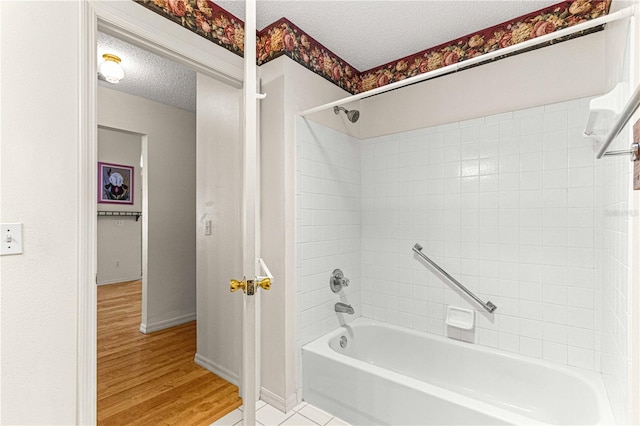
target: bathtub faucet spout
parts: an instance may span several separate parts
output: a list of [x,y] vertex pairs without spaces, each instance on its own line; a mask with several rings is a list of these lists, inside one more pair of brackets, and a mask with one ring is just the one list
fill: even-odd
[[352,306],[341,302],[339,302],[335,304],[335,311],[339,313],[346,313],[352,316],[355,312]]

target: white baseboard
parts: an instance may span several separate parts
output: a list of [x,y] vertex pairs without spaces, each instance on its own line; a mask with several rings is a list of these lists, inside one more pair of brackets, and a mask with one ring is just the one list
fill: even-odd
[[286,400],[265,388],[261,386],[260,391],[260,399],[265,402],[280,410],[280,411],[287,412],[291,411],[298,403],[297,394],[293,394],[289,396]]
[[140,332],[144,334],[152,333],[158,331],[175,326],[196,320],[196,312],[184,315],[156,322],[147,324],[143,323],[140,324]]
[[206,369],[220,377],[237,386],[239,386],[239,377],[238,373],[236,373],[209,359],[203,356],[198,353],[196,353],[194,360],[196,364]]
[[131,281],[141,280],[143,276],[134,276],[136,277],[126,278],[121,278],[103,281],[100,281],[96,284],[99,286],[113,284],[126,282]]

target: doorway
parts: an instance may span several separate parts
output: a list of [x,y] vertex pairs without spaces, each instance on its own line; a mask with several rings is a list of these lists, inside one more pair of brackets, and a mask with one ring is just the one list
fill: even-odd
[[141,219],[143,199],[142,182],[142,139],[140,135],[107,128],[98,127],[98,153],[100,189],[98,203],[97,242],[97,282],[99,286],[129,281],[142,280],[142,224]]
[[[122,111],[122,107],[113,109],[110,113],[101,106],[98,110],[97,124],[113,129],[118,129],[137,134],[142,138],[142,155],[145,165],[145,173],[141,182],[146,196],[143,197],[143,213],[141,218],[143,239],[148,241],[146,249],[143,248],[143,276],[147,286],[147,303],[143,303],[138,314],[131,310],[129,314],[142,316],[139,328],[148,335],[134,334],[136,342],[145,339],[150,341],[161,340],[166,344],[165,334],[176,334],[176,330],[196,335],[196,327],[193,321],[196,317],[195,306],[195,292],[185,291],[184,286],[179,286],[158,296],[154,296],[155,283],[161,281],[175,283],[187,281],[183,276],[189,273],[179,274],[177,278],[169,279],[183,266],[190,263],[195,285],[195,234],[204,232],[201,222],[196,221],[195,213],[189,213],[186,218],[181,218],[178,206],[190,204],[195,212],[195,176],[196,172],[195,161],[195,115],[191,112],[194,137],[193,147],[188,149],[182,146],[163,157],[162,152],[168,149],[161,149],[157,141],[162,137],[170,139],[175,143],[185,133],[175,128],[170,129],[162,128],[173,116],[185,113],[176,111],[151,114],[145,126],[145,120]],[[188,156],[192,162],[191,167],[186,167],[192,175],[194,182],[190,184],[177,182],[174,166],[181,161],[185,162]],[[133,282],[129,288],[124,290],[121,296],[112,296],[116,299],[133,299],[137,297],[144,302],[145,284]],[[163,258],[156,253],[165,244],[170,247],[169,252],[158,264],[165,268],[158,280],[154,278],[154,259]],[[111,100],[124,96],[112,90],[97,87],[98,97],[101,104],[105,97]],[[187,235],[191,241],[191,253],[175,247],[178,238],[174,232],[181,236]],[[157,399],[146,399],[144,404],[136,409],[125,407],[125,412],[140,412],[140,407],[149,408]],[[140,110],[138,104],[143,101],[128,98],[126,104],[136,110]],[[189,362],[194,366],[195,341],[187,357]],[[154,179],[159,180],[160,194],[156,194],[155,201],[153,190]],[[181,303],[189,300],[190,296],[193,300],[191,311],[182,309],[186,305]],[[125,419],[124,414],[112,413],[116,423]],[[169,219],[163,223],[154,213],[154,206],[156,211]],[[215,392],[216,387],[210,384],[205,386],[208,392]],[[238,404],[233,401],[227,403],[230,410],[234,409]],[[240,316],[228,319],[237,323],[241,322]],[[240,345],[241,334],[232,338]],[[238,106],[239,104],[238,89],[232,89],[236,94]],[[242,239],[236,239],[238,246],[241,247]],[[227,276],[237,275],[226,272],[220,271]],[[209,336],[208,330],[204,329],[203,333]],[[93,203],[95,203],[95,197],[89,197]],[[236,378],[239,377],[239,371],[235,371]],[[237,116],[230,121],[239,121]],[[218,366],[214,358],[213,367]],[[135,286],[140,288],[139,292],[135,291]],[[227,144],[235,141],[227,139]],[[193,330],[188,329],[188,325],[193,326]],[[127,418],[127,424],[133,419]],[[163,207],[161,201],[167,202]],[[144,260],[145,254],[149,259]],[[230,119],[227,113],[226,120]],[[235,392],[237,400],[237,387]],[[160,354],[157,358],[164,357]],[[219,367],[224,367],[222,362]],[[207,364],[207,369],[212,370]],[[204,362],[198,362],[201,366]],[[159,131],[154,129],[160,127]]]

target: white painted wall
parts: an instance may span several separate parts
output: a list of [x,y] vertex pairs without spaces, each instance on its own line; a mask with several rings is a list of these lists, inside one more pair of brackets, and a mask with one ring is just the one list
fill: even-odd
[[286,237],[289,231],[290,214],[286,209],[287,198],[286,196],[287,148],[284,142],[285,114],[285,77],[281,74],[276,78],[262,84],[261,91],[268,94],[267,98],[260,102],[260,134],[261,236],[261,255],[267,264],[274,277],[270,291],[260,293],[262,315],[260,320],[261,396],[282,409],[286,409],[287,387],[286,377],[287,365],[286,343],[291,319],[285,308],[291,301],[290,292],[286,285],[292,286],[291,278],[286,276],[289,259],[287,257],[288,250]]
[[[197,276],[197,347],[196,362],[233,383],[238,384],[242,357],[242,295],[229,292],[229,280],[242,278],[242,158],[242,136],[240,124],[240,105],[242,92],[198,73],[197,122],[196,206],[197,230],[196,236]],[[206,219],[212,221],[212,234],[208,236],[203,233]]]
[[[2,398],[0,422],[4,424],[76,424],[76,395],[78,263],[78,163],[80,143],[79,132],[78,83],[79,79],[78,54],[81,34],[78,19],[80,2],[4,2],[0,2],[0,76],[1,139],[0,154],[0,221],[5,222],[23,222],[24,254],[0,258],[2,298],[0,302],[2,351],[0,357]],[[26,26],[15,16],[29,16],[30,24]],[[47,72],[43,68],[43,63],[59,64]],[[47,37],[33,37],[35,27]]]
[[[142,275],[142,221],[138,220],[133,216],[127,216],[121,217],[99,216],[97,223],[98,246],[97,251],[98,284],[108,284],[140,279]],[[140,160],[142,148],[142,140],[141,135],[128,133],[106,128],[98,128],[98,161],[103,162],[130,166],[134,166],[133,187],[133,204],[104,204],[98,203],[98,211],[142,211],[142,169],[140,165]]]
[[143,249],[143,302],[142,327],[149,331],[195,319],[196,278],[195,205],[196,122],[194,113],[105,88],[98,87],[98,124],[103,126],[143,135],[144,172],[142,182],[143,215],[142,219],[143,239],[148,244]]
[[605,63],[605,42],[604,31],[587,36],[522,54],[373,97],[361,100],[360,138],[367,138],[481,117],[604,93],[605,69],[609,64]]
[[[262,386],[261,397],[282,410],[292,409],[296,404],[296,303],[296,253],[295,224],[296,211],[295,166],[296,156],[295,121],[297,112],[321,104],[344,97],[348,94],[327,81],[286,58],[281,57],[260,67],[260,74],[263,92],[267,93],[267,98],[261,102],[260,126],[261,174],[261,206],[262,216],[261,253],[275,277],[271,290],[262,294],[261,339]],[[331,110],[315,115],[314,119],[344,132],[357,135],[359,128],[346,120],[343,114],[337,117]]]
[[[79,90],[82,80],[80,59],[86,54],[80,43],[88,38],[87,27],[81,28],[82,9],[97,8],[101,17],[113,25],[124,25],[130,32],[151,39],[153,47],[164,46],[184,52],[186,62],[191,58],[240,80],[242,59],[133,2],[96,1],[92,3],[55,1],[49,2],[1,1],[0,6],[0,94],[1,123],[0,170],[0,221],[24,223],[25,253],[20,256],[0,258],[1,302],[1,351],[0,357],[1,381],[0,424],[74,424],[84,418],[76,401],[91,399],[91,395],[76,395],[86,381],[90,383],[96,361],[78,360],[78,354],[91,353],[93,348],[78,348],[85,329],[91,329],[92,325],[79,323],[78,318],[85,313],[78,289],[88,286],[95,291],[94,280],[80,279],[83,241],[78,240],[86,228],[80,228],[79,186],[82,152],[88,141],[84,139],[79,106]],[[62,182],[65,192],[63,196],[45,183]],[[44,70],[43,63],[58,64],[51,70]],[[34,27],[47,37],[33,37]],[[78,369],[86,363],[88,370],[78,376]],[[29,25],[15,16],[28,16]]]

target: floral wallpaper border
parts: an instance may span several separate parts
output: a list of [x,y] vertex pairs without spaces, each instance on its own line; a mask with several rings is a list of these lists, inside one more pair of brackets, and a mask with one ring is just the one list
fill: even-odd
[[362,92],[424,73],[490,52],[513,45],[575,25],[605,15],[609,12],[611,0],[577,0],[573,1],[564,1],[560,3],[483,30],[475,32],[459,38],[369,70],[360,73],[360,82],[357,92]]
[[[568,0],[486,29],[481,30],[366,71],[360,72],[284,17],[257,33],[257,62],[260,66],[284,54],[301,65],[321,76],[352,94],[360,93],[458,62],[513,45],[609,14],[611,0]],[[138,3],[225,48],[243,57],[244,22],[209,0],[133,0]]]
[[240,56],[244,56],[244,22],[221,7],[208,0],[134,0],[135,2],[160,15],[173,21],[187,29]]
[[360,72],[314,39],[286,18],[282,18],[259,32],[257,45],[258,65],[261,65],[284,54],[296,62],[349,92],[354,94],[360,80]]

